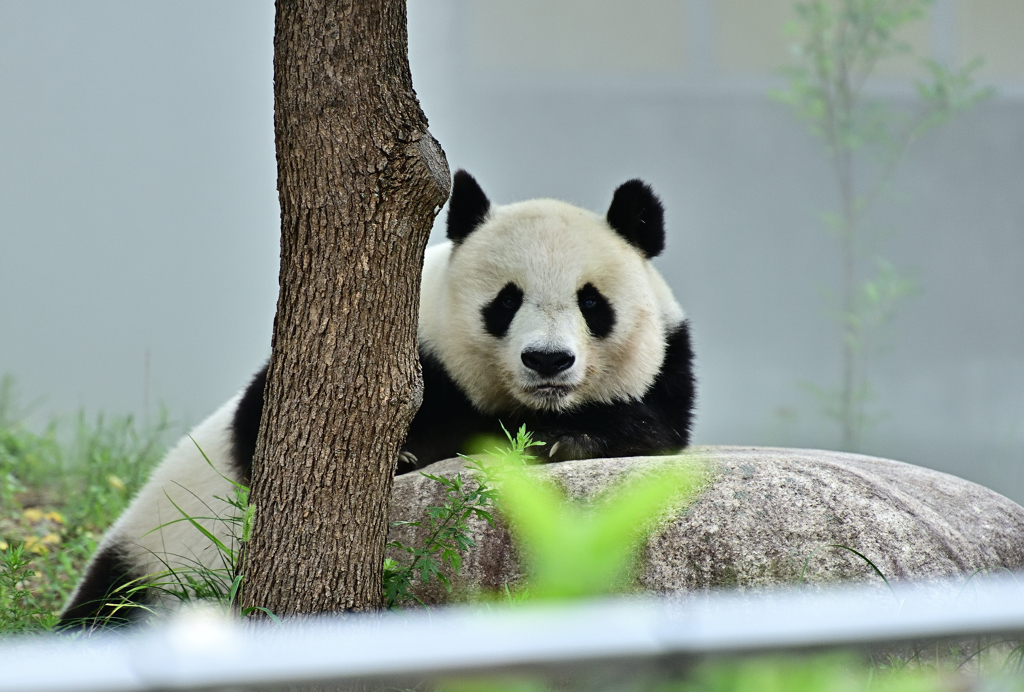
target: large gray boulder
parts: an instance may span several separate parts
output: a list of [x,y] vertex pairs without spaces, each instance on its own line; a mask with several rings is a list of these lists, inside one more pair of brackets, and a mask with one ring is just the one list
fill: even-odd
[[[700,464],[706,472],[704,489],[688,507],[665,522],[647,541],[635,587],[651,592],[678,595],[718,587],[763,588],[796,583],[806,566],[805,582],[882,581],[864,559],[838,546],[845,546],[866,556],[890,580],[928,580],[959,575],[965,579],[980,570],[1018,570],[1024,567],[1024,508],[984,487],[950,475],[899,462],[853,454],[813,450],[740,447],[704,447],[688,451],[685,463]],[[504,527],[473,521],[470,528],[476,544],[466,556],[452,596],[435,586],[420,592],[426,602],[441,602],[478,589],[498,590],[521,581],[523,574],[512,538]],[[536,468],[533,473],[549,474],[572,498],[588,499],[625,475],[666,463],[663,457],[575,460]],[[443,502],[442,486],[416,473],[396,478],[392,504],[392,521],[422,519],[425,507]],[[451,477],[464,469],[455,458],[429,466],[428,472]],[[423,539],[410,527],[395,527],[390,535],[408,544]]]

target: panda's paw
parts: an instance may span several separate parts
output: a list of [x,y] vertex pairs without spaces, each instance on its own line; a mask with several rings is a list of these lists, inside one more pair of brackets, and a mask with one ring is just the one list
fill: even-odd
[[406,474],[415,471],[419,468],[418,458],[412,453],[402,448],[399,453],[395,472],[396,476]]
[[590,458],[595,455],[596,445],[592,437],[585,434],[579,434],[571,435],[567,434],[552,437],[546,445],[545,450],[548,462],[556,462]]

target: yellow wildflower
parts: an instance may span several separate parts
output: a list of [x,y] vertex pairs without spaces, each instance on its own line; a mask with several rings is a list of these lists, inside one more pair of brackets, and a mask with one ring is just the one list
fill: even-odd
[[34,536],[27,537],[24,543],[25,549],[38,555],[48,555],[51,546],[58,545],[61,541],[60,537],[54,533],[49,533],[41,538]]
[[4,550],[3,551],[7,550],[9,546],[7,542],[2,540],[0,540],[0,550]]
[[36,523],[42,521],[44,514],[39,508],[30,508],[23,511],[23,518],[30,523]]
[[39,555],[44,555],[48,553],[48,547],[40,541],[40,539],[36,536],[29,536],[24,543],[24,549]]

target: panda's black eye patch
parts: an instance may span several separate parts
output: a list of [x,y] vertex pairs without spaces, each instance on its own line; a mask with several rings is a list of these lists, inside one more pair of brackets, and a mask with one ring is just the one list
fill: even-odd
[[493,336],[500,338],[505,336],[517,312],[522,305],[523,291],[515,284],[511,282],[504,286],[494,299],[482,309],[482,314],[486,331]]
[[615,315],[614,310],[609,302],[593,284],[587,283],[577,292],[578,304],[587,324],[589,330],[594,337],[601,338],[607,337],[611,333],[615,323]]

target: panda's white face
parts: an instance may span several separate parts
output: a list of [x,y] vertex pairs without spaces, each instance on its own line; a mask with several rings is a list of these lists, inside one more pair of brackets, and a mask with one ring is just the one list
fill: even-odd
[[521,408],[563,410],[589,402],[608,402],[642,397],[659,373],[664,356],[666,331],[684,318],[668,287],[649,261],[610,227],[603,217],[555,200],[536,200],[490,208],[485,220],[456,247],[449,242],[429,249],[425,263],[420,312],[421,344],[442,362],[454,380],[480,410],[488,414]]

